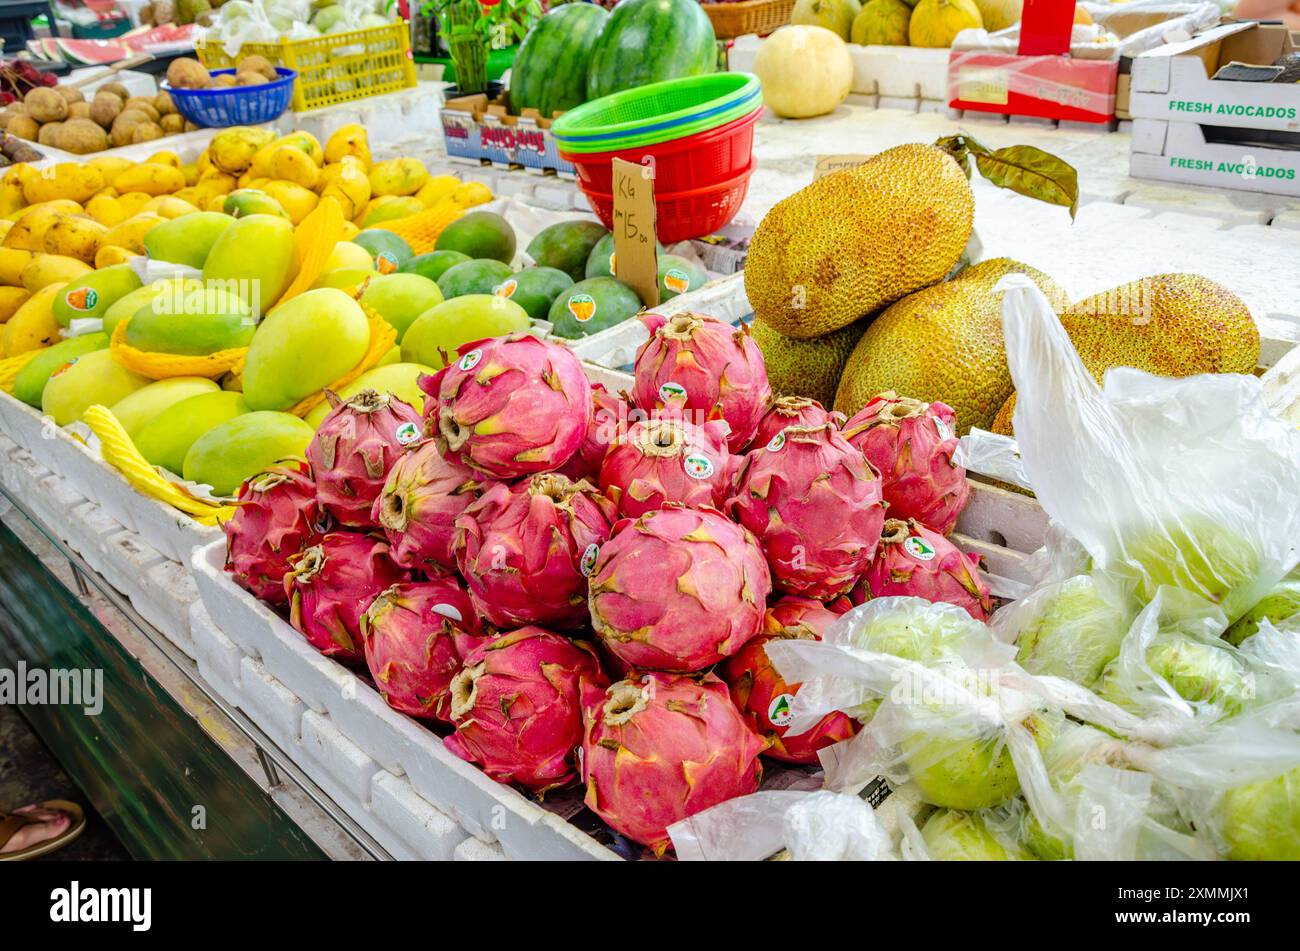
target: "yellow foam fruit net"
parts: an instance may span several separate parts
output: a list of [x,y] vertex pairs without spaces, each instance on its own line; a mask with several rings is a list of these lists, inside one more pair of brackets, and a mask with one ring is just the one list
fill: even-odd
[[170,504],[203,525],[215,525],[230,519],[236,508],[232,506],[192,495],[183,487],[166,479],[141,455],[120,423],[107,407],[96,404],[88,408],[82,418],[99,439],[104,460],[123,475],[135,490],[146,496]]
[[19,373],[44,347],[8,358],[0,360],[0,390],[11,395],[14,391],[14,384]]

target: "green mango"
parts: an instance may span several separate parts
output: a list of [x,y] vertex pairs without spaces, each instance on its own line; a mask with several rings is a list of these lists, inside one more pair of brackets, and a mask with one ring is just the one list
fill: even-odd
[[548,316],[557,336],[568,339],[575,339],[597,333],[631,318],[641,309],[642,303],[635,291],[612,277],[595,277],[576,283],[560,292],[553,302]]
[[236,221],[232,216],[219,212],[202,211],[181,216],[159,224],[148,231],[144,238],[145,250],[151,259],[187,265],[202,270],[210,253],[218,241]]
[[499,285],[495,293],[519,304],[534,320],[545,320],[555,299],[574,283],[567,273],[554,267],[536,266],[523,269]]
[[525,331],[531,326],[528,314],[514,301],[490,294],[473,294],[452,298],[430,309],[416,319],[402,339],[402,357],[405,362],[441,368],[447,364],[442,353],[454,355],[460,346],[471,341]]
[[312,289],[327,287],[346,290],[359,286],[367,280],[376,277],[376,271],[365,269],[344,267],[322,273],[312,284]]
[[14,382],[13,395],[22,402],[39,409],[42,403],[42,394],[51,375],[65,364],[85,354],[107,348],[109,344],[109,336],[103,332],[70,338],[38,352],[18,373]]
[[267,313],[289,287],[299,267],[292,224],[286,219],[271,215],[255,214],[235,220],[215,242],[203,266],[203,279],[206,284],[223,280],[227,289],[247,302],[257,317]]
[[156,282],[136,289],[126,294],[111,305],[103,315],[103,330],[111,338],[118,323],[127,318],[133,316],[146,304],[150,303],[163,294],[181,294],[193,288],[202,288],[202,283],[196,280],[171,279]]
[[308,291],[295,297],[266,318],[253,336],[245,362],[243,388],[246,400],[252,410],[287,410],[302,399],[339,379],[359,363],[369,346],[370,330],[366,316],[358,303],[342,291],[330,287]]
[[191,397],[207,393],[219,392],[219,387],[211,380],[200,377],[175,377],[152,383],[130,394],[109,408],[133,441],[143,427],[171,406]]
[[437,283],[445,299],[468,295],[482,295],[494,293],[496,289],[511,278],[513,271],[508,264],[489,259],[481,259],[456,264],[447,270],[438,278]]
[[261,411],[244,414],[218,424],[210,429],[195,441],[186,455],[183,466],[183,477],[188,481],[211,486],[214,494],[225,497],[234,496],[244,480],[287,458],[305,457],[307,448],[314,435],[314,429],[301,419],[286,413]]
[[119,300],[141,287],[141,280],[127,263],[91,272],[68,283],[56,296],[53,305],[53,315],[61,326],[68,327],[73,319],[86,319],[101,318]]
[[189,397],[163,410],[151,421],[141,427],[134,439],[137,449],[151,465],[163,468],[177,475],[182,474],[185,457],[194,442],[216,425],[250,411],[241,393],[223,391]]
[[595,245],[609,233],[598,221],[576,220],[556,223],[544,229],[535,236],[526,249],[526,253],[540,266],[553,268],[566,272],[575,282],[584,279],[587,262]]
[[677,255],[665,254],[658,257],[658,279],[660,299],[661,303],[681,294],[696,290],[708,281],[707,272],[697,264]]
[[410,325],[419,315],[443,301],[443,295],[437,284],[430,279],[414,274],[395,273],[386,275],[373,276],[361,299],[362,303],[374,309],[396,330],[399,341]]
[[413,257],[399,268],[399,272],[418,274],[431,280],[436,281],[447,270],[454,265],[472,260],[468,255],[458,251],[446,250],[425,253]]
[[[414,407],[418,413],[422,408],[425,395],[418,385],[418,377],[436,372],[432,367],[415,363],[393,363],[380,365],[362,374],[351,383],[337,391],[337,396],[345,401],[366,389],[372,389],[382,393],[389,393]],[[305,420],[313,429],[317,428],[332,408],[327,401],[323,401],[306,415]]]
[[71,362],[55,371],[50,377],[42,393],[41,409],[44,414],[52,417],[57,425],[64,426],[80,420],[87,407],[96,404],[110,406],[154,381],[116,363],[110,350],[100,349],[72,358]]
[[260,190],[245,188],[228,193],[223,203],[223,211],[226,215],[241,218],[256,214],[268,214],[289,220],[289,215],[278,201]]
[[160,297],[141,307],[126,326],[125,343],[145,352],[200,356],[224,350],[249,346],[256,327],[247,304],[221,287],[214,286],[189,290],[173,303]]

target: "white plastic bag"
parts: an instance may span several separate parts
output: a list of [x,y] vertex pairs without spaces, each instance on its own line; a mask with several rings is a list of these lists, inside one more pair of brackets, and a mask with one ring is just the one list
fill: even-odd
[[1088,551],[1095,567],[1127,582],[1145,603],[1162,584],[1189,590],[1219,605],[1232,621],[1267,593],[1300,559],[1300,432],[1272,416],[1262,399],[1260,381],[1247,375],[1215,374],[1169,380],[1129,368],[1110,369],[1102,391],[1084,366],[1043,293],[1024,275],[1008,275],[995,288],[1005,292],[1002,314],[1009,366],[1018,394],[1014,422],[1023,468],[1045,511]]

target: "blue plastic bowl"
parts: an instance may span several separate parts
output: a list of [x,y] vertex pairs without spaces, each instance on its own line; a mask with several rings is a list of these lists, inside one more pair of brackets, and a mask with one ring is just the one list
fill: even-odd
[[[297,71],[277,66],[278,79],[259,86],[236,86],[213,89],[177,89],[164,82],[160,86],[169,93],[178,112],[187,120],[201,127],[218,128],[266,123],[277,118],[291,105]],[[213,70],[210,75],[235,74],[234,69]]]

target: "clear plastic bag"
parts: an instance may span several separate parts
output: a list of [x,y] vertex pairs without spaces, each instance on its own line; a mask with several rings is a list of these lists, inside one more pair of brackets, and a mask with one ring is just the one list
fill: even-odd
[[669,831],[679,861],[758,861],[771,858],[786,850],[791,861],[872,861],[896,859],[890,838],[868,803],[855,795],[821,790],[816,792],[766,791],[724,802],[670,826]]
[[1088,551],[1095,571],[1105,571],[1125,583],[1146,603],[1163,584],[1190,591],[1222,607],[1230,622],[1250,608],[1300,561],[1300,433],[1270,414],[1262,398],[1260,380],[1245,375],[1215,374],[1169,380],[1126,367],[1108,370],[1103,391],[1086,369],[1043,293],[1024,275],[1008,275],[996,287],[1005,292],[1002,315],[1009,365],[1018,393],[1014,422],[1023,468],[1045,511]]

